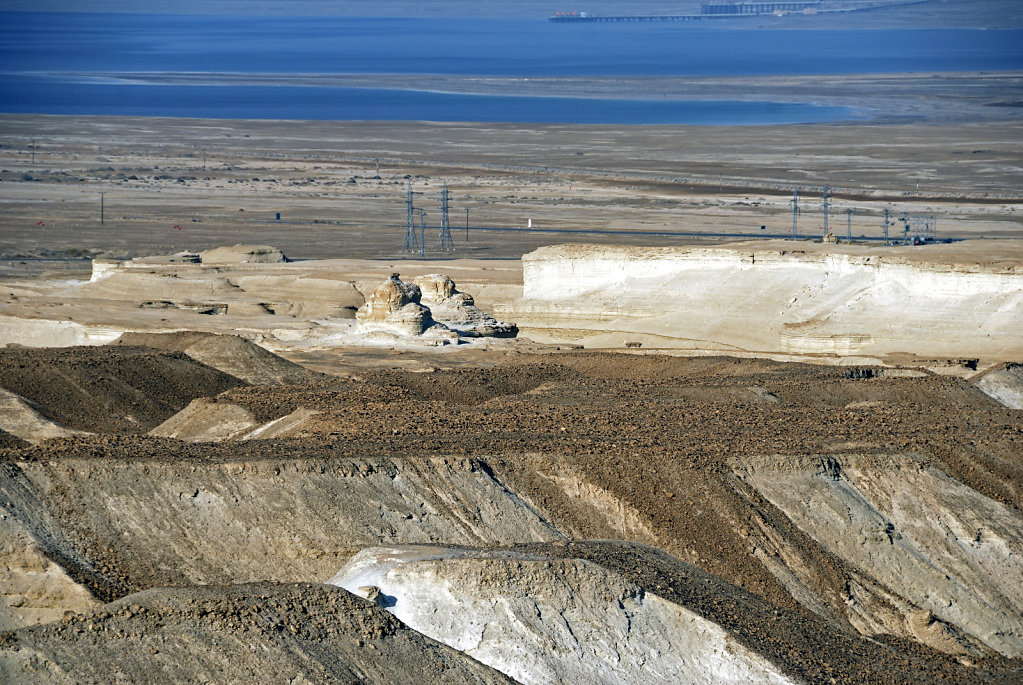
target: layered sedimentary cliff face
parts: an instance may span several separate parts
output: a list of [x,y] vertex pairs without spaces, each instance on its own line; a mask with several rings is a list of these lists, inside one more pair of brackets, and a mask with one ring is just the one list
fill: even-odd
[[706,248],[639,248],[596,246],[557,246],[539,249],[523,257],[524,298],[498,314],[514,315],[527,337],[556,341],[581,340],[596,346],[621,346],[627,340],[658,347],[836,355],[909,353],[949,357],[974,356],[1009,360],[1023,356],[1023,245],[1012,240],[985,248],[1002,258],[986,261],[975,259],[976,248],[959,246],[874,248],[778,242]]

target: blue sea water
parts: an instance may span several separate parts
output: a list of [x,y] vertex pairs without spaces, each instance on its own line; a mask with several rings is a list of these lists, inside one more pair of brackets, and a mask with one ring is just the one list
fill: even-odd
[[[71,114],[116,114],[184,117],[543,122],[635,124],[673,123],[742,124],[843,120],[857,116],[852,110],[803,104],[518,97],[403,90],[288,85],[289,76],[308,74],[444,74],[503,77],[769,75],[1004,70],[1023,69],[1023,31],[929,30],[818,31],[754,30],[670,24],[553,24],[544,20],[299,18],[0,12],[0,111]],[[189,74],[193,81],[160,86],[152,81],[110,83],[102,76],[127,73]],[[205,85],[202,74],[273,75],[273,84]]]

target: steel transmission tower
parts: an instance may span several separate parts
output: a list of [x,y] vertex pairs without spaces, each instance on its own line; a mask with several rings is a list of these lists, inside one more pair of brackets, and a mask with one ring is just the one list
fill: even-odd
[[438,249],[449,252],[454,251],[454,247],[450,232],[449,217],[449,190],[445,181],[441,193],[441,225],[437,245]]
[[822,229],[823,227],[822,235],[825,236],[829,233],[829,213],[830,203],[829,198],[830,186],[826,184],[823,188],[821,205],[823,216]]
[[419,214],[420,221],[419,252],[421,257],[425,257],[425,231],[426,227],[425,220],[426,212],[420,209]]
[[847,209],[847,244],[851,244],[852,242],[851,224],[852,208]]
[[416,233],[414,214],[412,182],[408,180],[406,198],[406,208],[407,212],[405,232],[402,247],[402,251],[412,254],[418,251],[422,253],[422,247]]
[[889,244],[889,211],[887,208],[884,210],[883,223],[883,234],[884,244],[887,245]]
[[791,201],[792,207],[792,224],[791,239],[795,241],[798,237],[798,218],[799,208],[798,203],[799,191],[797,187],[793,192],[793,197]]

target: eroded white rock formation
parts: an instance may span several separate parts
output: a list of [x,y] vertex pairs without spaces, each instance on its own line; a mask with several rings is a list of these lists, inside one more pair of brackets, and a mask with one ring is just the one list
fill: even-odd
[[906,353],[952,357],[967,356],[1009,360],[1023,358],[1023,241],[911,248],[818,245],[778,242],[713,247],[658,248],[570,245],[545,247],[523,256],[523,300],[497,312],[514,315],[530,338],[555,342],[582,340],[592,346],[622,346],[626,339],[654,347],[835,355]]
[[358,321],[368,328],[385,328],[406,336],[420,336],[432,328],[438,332],[444,329],[433,320],[429,309],[420,304],[422,294],[418,285],[400,280],[399,274],[395,273],[375,289],[367,299],[366,304],[358,310],[356,317]]
[[367,331],[378,330],[389,331],[403,336],[422,337],[454,342],[459,337],[514,337],[517,331],[515,325],[501,322],[476,307],[471,296],[456,290],[454,282],[444,275],[434,274],[418,277],[412,282],[402,281],[398,274],[392,274],[390,278],[376,288],[356,314],[356,318]]
[[358,553],[330,582],[378,603],[411,628],[463,652],[523,683],[628,683],[649,682],[720,683],[785,683],[792,682],[767,660],[740,645],[720,626],[677,604],[654,595],[605,568],[584,560],[535,558],[515,552],[408,546],[370,548]]
[[429,308],[433,318],[447,327],[465,337],[515,337],[517,330],[515,324],[502,322],[477,307],[472,296],[467,293],[458,291],[453,280],[443,274],[430,274],[415,278],[414,282],[420,289],[422,295],[420,303]]
[[239,245],[220,247],[200,252],[199,255],[203,263],[251,263],[270,264],[288,262],[287,258],[280,249],[272,246],[237,244]]

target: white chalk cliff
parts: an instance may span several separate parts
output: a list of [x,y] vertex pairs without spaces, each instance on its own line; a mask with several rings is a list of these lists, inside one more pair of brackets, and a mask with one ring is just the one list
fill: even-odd
[[496,313],[514,315],[527,338],[551,341],[581,341],[594,346],[619,346],[630,340],[652,347],[838,355],[906,353],[948,356],[967,356],[1009,360],[1023,358],[1023,241],[1003,241],[983,245],[986,254],[999,257],[979,261],[977,246],[945,245],[925,248],[816,245],[778,241],[717,247],[655,248],[570,245],[543,247],[523,257],[523,299]]

